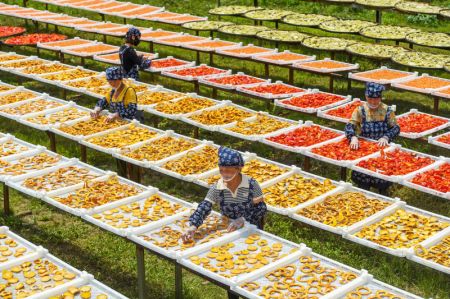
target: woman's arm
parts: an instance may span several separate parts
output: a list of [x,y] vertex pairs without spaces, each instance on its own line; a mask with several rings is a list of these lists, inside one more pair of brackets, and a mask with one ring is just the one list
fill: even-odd
[[194,212],[189,218],[190,224],[198,228],[199,226],[203,224],[204,219],[210,214],[212,209],[212,205],[218,201],[218,198],[215,186],[214,184],[209,190],[206,196],[205,200],[202,201]]
[[361,114],[360,107],[357,107],[354,111],[350,120],[346,125],[345,128],[345,134],[347,138],[347,139],[351,140],[353,136],[357,136],[358,130],[360,130],[361,124]]
[[389,111],[388,120],[388,130],[384,135],[389,141],[390,142],[396,137],[400,134],[400,127],[397,122],[394,111]]

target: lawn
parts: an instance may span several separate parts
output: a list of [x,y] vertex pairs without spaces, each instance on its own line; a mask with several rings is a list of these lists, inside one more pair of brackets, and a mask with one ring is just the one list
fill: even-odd
[[[74,266],[92,273],[99,280],[131,298],[137,298],[136,266],[135,249],[131,243],[51,207],[46,204],[17,192],[12,191],[13,216],[7,217],[0,213],[0,225],[7,225],[14,231],[32,242],[48,248],[50,252]],[[358,269],[365,269],[382,281],[424,297],[447,298],[450,293],[450,281],[449,276],[412,262],[404,258],[398,258],[345,240],[341,237],[279,215],[269,214],[266,230],[293,242],[304,243],[318,253]],[[174,298],[174,274],[172,265],[150,254],[146,254],[146,265],[148,298]],[[303,1],[260,1],[261,6],[285,8],[302,12],[318,12],[348,18],[373,19],[373,11],[344,6],[320,4]],[[252,143],[215,133],[201,131],[201,138],[212,140],[218,144],[229,145],[236,149],[252,151],[263,157],[290,165],[295,164],[301,166],[302,158],[297,155],[274,149],[258,143]],[[193,202],[200,202],[207,190],[193,184],[183,182],[152,171],[145,171],[144,184],[156,186],[162,191]],[[391,196],[400,198],[413,206],[450,217],[450,205],[448,201],[400,186],[394,186]],[[432,100],[424,96],[406,92],[387,91],[386,103],[397,105],[397,113],[403,113],[413,108],[432,113]],[[184,294],[186,298],[223,298],[227,295],[222,289],[184,271]],[[413,26],[421,29],[445,32],[450,32],[450,22],[429,18],[413,18],[399,13],[385,13],[383,19],[385,23]],[[164,6],[169,10],[197,15],[207,15],[208,10],[216,5],[216,1],[156,1],[132,0],[133,2]],[[0,117],[0,131],[12,134],[29,142],[49,146],[46,134]],[[260,64],[215,57],[216,66],[262,76],[265,68]],[[24,79],[0,72],[0,80],[57,96],[61,96],[61,90],[44,84]],[[181,122],[166,120],[146,115],[146,123],[150,125],[158,121],[161,129],[172,129],[179,133],[191,135],[194,128]],[[182,91],[192,91],[192,85],[144,73],[140,80],[154,84],[159,84]],[[88,149],[88,163],[103,169],[116,170],[114,158]],[[328,81],[322,77],[302,73],[296,75],[295,85],[326,89]],[[416,150],[437,155],[449,156],[449,151],[431,146],[424,142],[398,139],[397,142]],[[339,179],[339,167],[314,161],[310,172],[334,179]],[[219,92],[218,99],[228,99],[254,109],[267,110],[264,102]],[[194,52],[157,45],[155,50],[162,57],[170,55],[186,59],[195,60]],[[309,120],[332,127],[342,129],[343,125],[308,115],[281,111],[282,116],[294,119]],[[79,157],[79,150],[77,144],[57,137],[58,152],[69,157]],[[337,81],[336,93],[351,94],[356,97],[363,95],[363,84],[354,84],[351,91],[346,91],[346,83]],[[51,11],[83,16],[93,19],[100,19],[97,14],[71,9],[50,6]],[[89,107],[94,107],[95,99],[69,94],[69,98]],[[287,70],[271,67],[272,79],[287,80]],[[101,36],[66,30],[61,31],[68,35],[101,40]],[[132,22],[137,25],[175,30],[180,28],[154,23]],[[0,17],[2,25],[24,25],[22,20]],[[97,70],[104,70],[106,65],[88,60],[86,67]],[[450,117],[450,103],[441,102],[441,116]],[[375,63],[362,59],[358,61],[364,69],[375,68]],[[13,50],[34,56],[35,49],[18,48]],[[325,56],[325,54],[282,46],[292,50]],[[56,59],[55,55],[49,52],[42,52],[42,58]],[[120,38],[109,38],[108,43],[121,44]],[[201,94],[211,96],[211,89],[201,88]],[[44,9],[42,4],[29,2],[29,6]],[[245,1],[221,1],[227,4],[241,4]],[[434,74],[450,78],[450,73],[434,72]],[[431,2],[450,6],[447,0]],[[238,23],[245,23],[243,19],[227,18]],[[109,21],[122,22],[118,18],[106,17]],[[265,42],[260,45],[274,47],[272,43]],[[68,63],[78,64],[80,60],[72,59]],[[245,42],[253,42],[249,39],[234,39]],[[13,5],[19,1],[2,1]],[[140,49],[149,50],[144,43]],[[29,24],[28,28],[31,32],[35,28]],[[202,56],[203,62],[207,63],[207,57]],[[40,30],[45,31],[45,26],[41,25]],[[432,51],[425,48],[417,48],[426,51]],[[4,47],[3,51],[12,50]],[[345,59],[344,55],[337,58]]]

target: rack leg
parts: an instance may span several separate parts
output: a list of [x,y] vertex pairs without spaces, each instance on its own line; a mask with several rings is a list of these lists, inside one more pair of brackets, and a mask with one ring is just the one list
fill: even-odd
[[217,89],[215,88],[213,88],[212,93],[212,97],[213,99],[217,99]]
[[311,165],[311,158],[307,156],[305,156],[304,159],[303,163],[303,167],[302,168],[306,171],[310,171]]
[[331,74],[329,80],[329,91],[332,93],[334,90],[334,78]]
[[435,115],[438,115],[439,113],[439,104],[440,100],[439,97],[434,97],[434,105],[433,110]]
[[200,93],[200,88],[199,83],[196,79],[196,81],[194,81],[194,92],[198,94]]
[[380,10],[376,10],[376,23],[381,24],[382,22],[382,12]]
[[46,131],[47,134],[50,142],[50,149],[51,151],[56,153],[57,152],[56,147],[56,140],[55,133],[50,131]]
[[200,64],[200,52],[198,51],[196,51],[196,63],[199,64]]
[[140,299],[144,299],[145,297],[145,264],[144,249],[141,245],[136,245],[137,268],[138,288],[138,298]]
[[265,63],[264,65],[265,71],[265,78],[267,78],[267,80],[270,76],[270,71],[269,64]]
[[150,53],[154,53],[154,43],[153,42],[149,42],[149,51]]
[[236,294],[230,291],[227,291],[228,295],[228,299],[239,299],[239,295]]
[[347,179],[347,168],[345,167],[341,167],[341,169],[340,173],[341,179],[342,181],[346,181]]
[[87,162],[87,149],[85,145],[80,144],[80,160],[85,163]]
[[182,299],[183,297],[182,278],[182,268],[180,264],[176,263],[175,264],[175,298],[178,299]]
[[194,138],[193,136],[193,138],[198,139],[199,137],[199,128],[197,127],[195,127],[193,133]]
[[10,213],[10,209],[9,192],[9,188],[4,182],[3,185],[3,210],[5,215],[9,215]]
[[293,85],[294,83],[295,77],[294,70],[293,68],[289,68],[289,76],[288,81],[289,79],[289,84]]
[[210,66],[213,67],[214,65],[214,53],[212,52],[209,53]]

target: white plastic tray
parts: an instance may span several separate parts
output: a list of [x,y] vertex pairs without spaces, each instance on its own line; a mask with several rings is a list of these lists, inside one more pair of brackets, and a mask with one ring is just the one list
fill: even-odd
[[[316,55],[310,56],[306,55],[297,53],[290,52],[289,50],[284,50],[286,51],[270,54],[265,54],[256,56],[251,59],[255,60],[260,61],[272,64],[283,65],[289,65],[302,62],[312,61],[316,59]],[[276,55],[279,54],[292,54],[304,56],[305,58],[293,60],[279,60],[267,58],[269,56]]]
[[420,112],[416,109],[411,109],[409,112],[399,115],[396,117],[397,121],[402,117],[406,117],[413,113],[418,114],[431,116],[434,118],[441,119],[447,121],[447,122],[439,126],[420,132],[416,133],[412,132],[406,133],[408,132],[400,132],[400,136],[407,138],[414,139],[420,138],[434,133],[441,130],[445,129],[450,126],[450,119],[425,113]]
[[[345,63],[340,61],[336,61],[335,62],[344,64],[346,65],[341,67],[335,68],[320,68],[314,67],[307,65],[304,64],[308,62],[306,62],[302,63],[302,62],[294,64],[293,65],[294,68],[307,70],[314,72],[321,73],[330,73],[339,72],[350,71],[355,70],[359,68],[359,64],[357,64]],[[326,58],[322,60],[318,60],[317,62],[321,62],[334,61],[328,58]]]
[[[180,95],[174,99],[185,97],[185,94],[177,91],[166,88],[160,85],[158,85],[155,87],[150,89],[149,91],[141,93],[140,95],[143,96],[145,93],[158,92],[175,93]],[[159,103],[149,104],[144,104],[146,105],[139,104],[139,97],[138,100],[138,110],[142,110],[146,111],[157,105]]]
[[170,59],[173,59],[184,63],[183,65],[168,67],[161,68],[157,68],[151,65],[149,69],[147,69],[147,71],[155,73],[158,72],[166,72],[170,71],[175,70],[186,68],[194,67],[196,63],[194,62],[196,61],[191,61],[191,62],[179,59],[177,59],[171,56],[167,56],[167,57],[156,60],[153,61],[157,61]]
[[[438,89],[437,91],[432,92],[433,97],[434,96],[437,96],[443,98],[450,99],[450,92],[449,94],[448,90],[450,90],[450,86],[446,86],[446,87]],[[448,91],[445,94],[444,91]]]
[[346,106],[351,105],[354,103],[359,102],[364,103],[358,98],[354,98],[352,101],[345,103],[341,105],[324,110],[319,110],[317,111],[317,115],[318,117],[327,119],[339,122],[347,123],[350,119],[348,119],[332,115],[331,115],[327,113],[333,110],[339,109]]
[[[338,187],[325,194],[314,199],[308,201],[300,205],[295,208],[289,210],[289,217],[301,222],[306,223],[315,227],[337,234],[341,235],[352,228],[368,221],[371,219],[375,218],[379,215],[382,215],[386,213],[386,211],[390,211],[397,208],[396,202],[400,202],[398,198],[394,198],[387,197],[368,191],[354,187],[348,183],[341,182]],[[334,226],[328,225],[301,215],[296,213],[305,208],[310,207],[323,202],[328,196],[332,196],[338,194],[346,193],[347,192],[356,192],[364,194],[368,198],[372,199],[376,199],[380,201],[389,203],[390,205],[366,218],[354,223],[350,226]],[[329,207],[332,209],[334,207]]]
[[[229,75],[231,74],[231,70],[225,70],[213,67],[210,67],[204,64],[199,65],[201,66],[196,66],[190,67],[193,69],[201,67],[207,67],[212,69],[222,71],[220,72],[221,73],[198,76],[189,76],[191,75],[185,76],[174,73],[176,71],[177,71],[182,69],[177,69],[169,71],[164,71],[163,70],[162,75],[166,76],[185,81],[194,81],[202,79],[211,78],[213,78],[220,75]],[[190,69],[187,67],[182,70]]]
[[359,162],[373,158],[377,158],[381,156],[381,154],[379,151],[372,155],[367,156],[361,159],[357,162],[355,161],[350,165],[349,165],[351,169],[380,179],[396,183],[401,183],[407,175],[414,175],[421,171],[425,169],[429,169],[435,165],[439,160],[439,158],[434,156],[418,152],[404,148],[399,145],[393,144],[392,146],[384,150],[385,153],[388,153],[398,149],[403,152],[414,154],[418,157],[423,157],[430,158],[435,161],[430,164],[415,171],[402,175],[386,175],[363,168],[357,165]]
[[36,147],[36,146],[27,142],[21,140],[9,134],[4,135],[6,136],[1,136],[0,139],[0,158],[4,159],[6,157],[12,158],[18,155],[24,154],[25,152],[29,152],[37,148]]
[[[104,205],[98,208],[95,208],[87,213],[82,215],[82,218],[90,222],[99,227],[121,236],[126,236],[132,234],[137,230],[150,230],[161,227],[161,223],[166,223],[174,219],[178,219],[180,215],[187,215],[191,213],[192,204],[179,199],[164,193],[160,192],[156,189],[152,189],[150,193],[132,197]],[[145,201],[149,198],[156,195],[172,205],[177,203],[181,207],[172,215],[163,217],[157,220],[149,220],[147,223],[137,226],[130,225],[126,228],[118,228],[100,219],[97,219],[93,216],[104,213],[109,213],[113,210],[116,210],[124,205],[130,208],[130,212],[120,211],[119,213],[130,220],[138,219],[142,222],[142,218],[137,218],[132,215],[131,206],[139,205],[141,211],[144,210],[149,212],[148,214],[155,212],[154,207],[144,208]]]
[[[356,73],[349,73],[348,78],[349,76],[349,79],[366,82],[374,82],[380,84],[391,84],[406,80],[409,80],[414,78],[418,76],[418,72],[410,72],[402,71],[394,69],[391,69],[385,66],[381,66],[383,67],[377,69]],[[405,76],[395,79],[376,79],[364,77],[364,75],[375,73],[379,71],[384,71],[382,70],[387,70],[395,72],[402,74],[406,75]]]
[[[278,49],[271,49],[262,47],[258,47],[252,44],[249,44],[245,46],[240,45],[230,48],[225,49],[227,50],[217,50],[216,53],[222,55],[235,57],[244,58],[251,58],[262,55],[274,54],[278,52]],[[229,50],[239,49],[250,48],[256,48],[261,49],[261,52],[257,53],[239,53],[229,52]]]
[[111,45],[100,43],[97,42],[96,44],[88,45],[83,45],[75,47],[66,48],[61,50],[62,53],[80,57],[93,57],[94,55],[98,55],[111,53],[118,52],[120,47],[114,46],[113,45],[111,49],[93,52],[83,52],[82,50],[83,48],[92,46],[97,45],[104,45],[111,46]]
[[[413,246],[413,248],[408,249],[406,256],[409,259],[423,265],[431,268],[445,273],[450,275],[450,268],[436,262],[418,256],[415,251]],[[420,243],[423,248],[428,249],[433,246],[441,242],[445,238],[450,235],[450,226],[448,228],[436,234],[432,237]]]
[[[77,69],[80,70],[85,70],[92,74],[85,77],[81,77],[84,79],[87,79],[91,77],[98,76],[100,73],[93,71],[85,69],[81,66],[77,66],[77,67],[71,70],[62,71],[49,74],[46,74],[36,75],[34,79],[48,84],[65,88],[65,84],[64,83],[69,81],[73,81],[75,79],[61,80],[52,80],[44,77],[51,75],[66,72],[71,72]],[[82,78],[78,78],[76,79],[80,79]]]
[[439,139],[442,137],[450,135],[450,132],[448,132],[443,134],[431,137],[431,136],[428,138],[428,142],[431,144],[442,147],[448,149],[450,149],[450,144],[445,143],[438,140]]
[[[238,281],[238,285],[233,286],[232,290],[246,298],[253,299],[262,299],[266,298],[257,294],[263,289],[261,288],[273,286],[275,282],[266,278],[266,275],[281,268],[291,265],[295,266],[296,269],[293,277],[295,278],[301,275],[307,275],[311,274],[301,270],[302,263],[299,261],[301,256],[309,257],[315,260],[319,260],[321,267],[333,269],[339,271],[349,272],[354,274],[356,278],[345,284],[341,284],[338,279],[331,284],[337,287],[336,289],[319,298],[336,298],[335,295],[338,291],[348,289],[355,285],[359,284],[368,280],[370,277],[365,270],[357,270],[355,269],[315,253],[313,253],[311,249],[302,244],[298,253],[290,255],[289,258],[278,261],[272,264],[268,267],[265,267],[251,273]],[[255,282],[261,287],[254,291],[245,290],[241,285],[248,282]],[[306,288],[310,285],[296,280],[295,281],[296,283]],[[314,295],[310,294],[311,299]]]
[[422,168],[420,171],[413,173],[415,174],[405,176],[401,183],[401,184],[406,186],[435,196],[441,197],[445,199],[450,199],[450,192],[445,193],[440,191],[423,186],[420,185],[412,182],[412,181],[416,176],[427,172],[431,170],[435,170],[446,164],[450,163],[450,159],[445,157],[441,157],[439,161],[430,166]]
[[[184,45],[183,47],[188,49],[200,51],[205,52],[213,52],[219,50],[224,50],[238,46],[242,46],[242,43],[238,43],[227,41],[222,40],[218,38],[214,39],[210,38],[202,41],[198,41]],[[204,43],[208,43],[209,42],[223,42],[227,43],[227,45],[216,47],[205,47],[199,46]]]
[[405,85],[407,82],[421,78],[426,77],[434,78],[448,82],[448,85],[444,86],[447,88],[450,88],[450,79],[446,79],[438,77],[429,76],[428,74],[422,74],[421,76],[408,80],[403,80],[394,84],[392,84],[393,87],[401,89],[406,90],[417,92],[419,93],[430,94],[443,88],[444,87],[436,88],[419,88]]
[[[10,231],[8,227],[4,226],[0,226],[0,235],[6,235],[6,238],[0,240],[0,246],[6,246],[12,253],[10,257],[6,257],[6,261],[0,261],[0,267],[6,263],[10,263],[18,259],[27,259],[31,255],[36,254],[39,247],[28,241],[24,239],[18,235]],[[12,240],[16,242],[17,247],[10,247],[7,245],[5,245],[5,240]],[[17,252],[18,249],[26,251],[21,254],[18,253]]]
[[22,86],[20,86],[13,89],[6,91],[0,93],[0,102],[2,97],[21,92],[26,92],[30,93],[34,95],[34,97],[33,97],[19,101],[3,105],[0,105],[1,108],[8,107],[8,106],[16,103],[20,103],[34,99],[42,98],[43,96],[43,94],[27,89]]
[[[54,172],[62,168],[73,166],[80,168],[89,170],[89,174],[99,176],[95,179],[99,179],[107,173],[99,169],[78,161],[78,159],[72,158],[66,163],[62,163],[56,166],[50,167],[45,169],[22,175],[13,177],[5,183],[14,189],[33,197],[41,199],[45,197],[47,193],[55,191],[60,191],[72,187],[68,185],[64,187],[59,187],[47,192],[43,189],[34,190],[23,186],[24,181],[29,178],[37,178]],[[75,186],[79,185],[83,186],[84,184],[82,181],[81,183],[73,185],[72,186]]]
[[[54,114],[63,111],[67,109],[74,108],[81,112],[85,112],[89,114],[92,110],[76,104],[72,102],[69,102],[68,105],[61,107],[54,111],[49,112],[47,111],[43,111],[35,113],[31,113],[17,119],[18,122],[30,127],[40,130],[45,131],[49,130],[53,126],[58,126],[66,122],[58,122],[46,124],[41,124],[30,121],[34,118],[42,116],[46,118],[50,117]],[[75,119],[83,118],[85,116],[82,116]]]
[[[302,153],[307,150],[313,147],[319,146],[329,141],[335,140],[339,140],[344,134],[344,132],[334,129],[315,124],[311,121],[307,121],[304,123],[300,123],[298,126],[290,127],[289,128],[277,131],[274,133],[269,134],[264,138],[258,141],[262,143],[272,146],[272,147],[297,153]],[[298,129],[303,128],[310,127],[315,126],[319,127],[324,130],[331,131],[341,135],[340,136],[321,142],[319,142],[309,146],[290,146],[275,142],[275,141],[268,140],[269,138],[279,136],[284,134],[288,134]]]
[[[51,97],[45,94],[42,95],[44,96],[28,100],[21,101],[7,105],[1,106],[0,109],[0,115],[4,117],[9,119],[16,120],[19,118],[36,112],[45,111],[49,113],[53,112],[62,107],[67,107],[68,103],[69,102]],[[41,101],[45,101],[46,106],[39,107],[40,110],[33,112],[22,114],[13,114],[5,110],[13,108],[11,109],[17,108],[21,106],[25,106],[29,104],[34,105]]]
[[[208,17],[201,17],[188,14],[181,14],[183,15],[166,18],[157,18],[156,21],[164,23],[172,24],[176,25],[180,25],[186,23],[194,21],[204,21],[208,20]],[[184,17],[192,17],[196,19],[188,20],[178,20],[176,19],[181,18]]]
[[[351,95],[345,96],[338,95],[330,93],[322,92],[316,89],[312,89],[314,90],[309,90],[303,95],[311,94],[324,94],[338,96],[342,98],[341,100],[327,105],[325,105],[318,107],[312,107],[304,108],[296,106],[287,102],[293,98],[297,98],[296,97],[292,97],[287,99],[276,99],[274,103],[274,105],[287,109],[301,112],[306,113],[316,113],[320,110],[325,110],[331,108],[350,102],[352,98]],[[300,97],[302,96],[301,94]]]
[[[449,218],[436,214],[406,205],[404,202],[397,202],[391,208],[387,209],[382,213],[378,213],[376,217],[370,217],[365,220],[367,221],[360,222],[356,227],[356,225],[349,229],[344,232],[343,237],[352,241],[359,244],[388,253],[395,256],[404,257],[407,255],[409,247],[393,249],[370,241],[362,238],[356,237],[355,234],[359,232],[363,227],[372,225],[380,221],[384,218],[393,214],[399,209],[403,209],[407,212],[411,212],[425,216],[429,217],[433,217],[443,222],[450,222],[450,218]],[[439,234],[441,232],[437,232],[435,235]]]
[[[96,138],[109,135],[109,134],[114,133],[119,131],[128,130],[132,128],[132,127],[141,128],[147,129],[148,131],[156,133],[156,135],[146,140],[152,139],[165,132],[158,129],[141,124],[137,121],[133,120],[129,124],[116,128],[90,135],[83,137],[80,141],[80,143],[90,148],[103,152],[107,154],[111,154],[119,152],[122,148],[114,147],[109,148],[98,145],[89,141],[93,138]],[[146,142],[142,141],[140,142],[135,142],[137,143]]]
[[63,188],[57,189],[52,191],[46,192],[42,198],[42,200],[62,210],[72,214],[76,216],[81,216],[87,213],[92,213],[96,210],[101,209],[106,206],[114,205],[122,203],[128,203],[128,200],[132,200],[137,198],[142,195],[143,196],[147,196],[151,193],[150,189],[144,186],[124,178],[118,177],[115,173],[111,172],[103,172],[102,175],[89,182],[104,182],[114,177],[117,177],[119,181],[119,183],[132,186],[136,188],[139,192],[135,195],[123,198],[119,200],[102,205],[96,207],[91,209],[78,208],[69,206],[59,202],[54,198],[59,197],[66,197],[77,192],[85,186],[84,182]]
[[253,110],[234,104],[230,101],[225,101],[221,103],[212,107],[209,107],[195,112],[190,114],[189,117],[182,116],[181,119],[182,121],[192,125],[199,128],[211,131],[218,131],[220,127],[227,125],[228,124],[218,125],[206,125],[197,121],[192,119],[191,117],[194,116],[199,115],[207,111],[217,110],[221,108],[230,107],[234,107],[237,109],[245,111],[254,114],[252,115],[256,115],[257,112]]
[[153,42],[158,44],[170,46],[175,47],[182,47],[186,44],[188,44],[194,42],[194,41],[184,41],[172,42],[170,41],[172,38],[184,36],[191,36],[196,38],[197,39],[198,37],[198,40],[195,40],[195,42],[202,41],[206,41],[207,39],[208,38],[199,37],[184,33],[180,33],[180,34],[175,36],[171,36],[154,39],[153,38]]
[[168,35],[169,33],[171,34],[166,36],[160,37],[144,37],[146,36],[141,37],[141,40],[144,41],[151,42],[166,38],[178,36],[183,34],[178,32],[173,32],[165,30],[159,29],[157,29],[153,31],[156,32],[167,32]]
[[[42,169],[53,167],[64,164],[70,161],[68,158],[61,156],[53,152],[46,150],[46,148],[38,145],[35,149],[14,155],[8,156],[1,159],[1,160],[9,163],[10,164],[6,167],[1,166],[0,169],[1,174],[0,175],[0,181],[5,182],[12,178],[20,174],[15,174],[11,172],[5,172],[5,168],[14,166],[22,163],[21,159],[27,159],[32,158],[40,154],[45,154],[51,157],[59,157],[60,159],[58,162],[52,165],[49,164],[45,167],[41,165]],[[34,169],[23,169],[24,174],[29,174],[40,170]]]
[[[238,235],[243,231],[248,230],[248,224],[239,230],[231,233],[227,233],[226,230],[206,230],[206,234],[203,235],[203,239],[197,240],[197,244],[190,248],[183,249],[179,240],[178,245],[171,248],[164,248],[154,244],[147,238],[152,237],[159,241],[164,240],[160,237],[156,236],[156,233],[166,228],[170,228],[179,231],[180,233],[184,233],[189,225],[189,215],[177,214],[176,217],[164,220],[159,223],[159,228],[154,227],[149,229],[145,227],[138,228],[132,233],[128,235],[128,238],[134,242],[150,250],[158,253],[172,259],[177,259],[187,254],[191,251],[198,247],[215,242],[230,235],[234,236]],[[220,220],[221,215],[219,213],[212,211],[210,215],[206,218],[204,223],[221,221]],[[221,232],[223,235],[217,237],[216,239],[204,241],[204,239],[217,232]],[[191,214],[195,208],[195,205],[190,212]],[[202,230],[204,226],[199,228]],[[206,243],[201,244],[202,241]]]
[[[203,78],[198,81],[202,84],[203,84],[214,87],[226,89],[231,90],[233,90],[239,87],[253,87],[259,85],[270,82],[267,80],[256,77],[247,75],[242,72],[238,72],[237,74],[221,75],[217,76],[213,78],[207,78],[205,79]],[[261,82],[254,83],[248,84],[241,84],[237,85],[233,84],[223,84],[215,82],[212,82],[211,80],[230,77],[234,77],[232,76],[246,76],[250,78],[255,79],[261,80]]]
[[268,83],[257,85],[260,86],[279,85],[283,85],[299,89],[299,91],[295,92],[280,94],[265,93],[261,93],[246,89],[249,87],[239,87],[238,86],[237,91],[248,94],[258,97],[266,99],[277,99],[291,97],[298,96],[303,94],[307,92],[307,90],[302,88],[291,85],[286,84],[281,81],[277,81],[273,83]]
[[[192,142],[197,145],[190,149],[191,150],[202,143],[198,140],[184,136],[184,135],[177,134],[169,130],[152,139],[123,148],[122,150],[113,154],[113,156],[119,159],[123,160],[132,164],[140,166],[146,168],[150,168],[155,165],[171,159],[175,155],[181,154],[182,152],[173,155],[169,155],[162,159],[155,161],[149,161],[145,159],[143,160],[137,160],[125,155],[125,151],[133,151],[138,150],[142,147],[150,144],[162,138],[167,137],[171,137],[175,139],[180,139]],[[183,153],[189,151],[189,150],[183,152]]]
[[[285,262],[290,261],[293,257],[298,258],[301,254],[301,250],[303,246],[296,244],[260,230],[259,230],[252,226],[247,230],[241,231],[237,234],[231,234],[218,240],[199,246],[183,256],[179,261],[180,264],[193,270],[196,272],[209,277],[219,282],[229,286],[235,286],[247,276],[247,274],[241,274],[231,278],[226,278],[191,262],[189,258],[193,256],[199,256],[200,258],[206,256],[212,247],[217,247],[232,242],[236,245],[233,248],[229,250],[231,253],[248,248],[244,241],[250,234],[257,234],[261,236],[261,239],[264,239],[268,241],[268,247],[275,243],[283,243],[283,248],[279,255],[287,255],[276,261],[272,261],[267,265],[253,272],[253,273],[260,272],[267,272],[273,269],[274,265],[284,265]],[[211,265],[215,264],[214,260],[211,260]]]
[[75,38],[67,40],[54,42],[40,43],[37,44],[37,47],[40,48],[48,50],[56,51],[60,51],[65,48],[70,47],[74,47],[72,46],[54,46],[52,45],[57,44],[66,41],[74,40],[78,40],[83,43],[84,46],[93,44],[97,41],[93,41],[79,38],[80,37],[75,37]]
[[[275,134],[281,131],[286,129],[291,128],[302,123],[301,121],[295,121],[272,115],[270,115],[266,112],[260,112],[257,114],[267,116],[290,124],[290,126],[274,131],[264,134],[260,134],[246,135],[228,130],[236,126],[237,122],[230,123],[219,128],[219,132],[238,138],[253,141],[258,141],[265,138],[271,134]],[[253,116],[244,120],[246,122],[252,122],[256,120],[258,116]]]

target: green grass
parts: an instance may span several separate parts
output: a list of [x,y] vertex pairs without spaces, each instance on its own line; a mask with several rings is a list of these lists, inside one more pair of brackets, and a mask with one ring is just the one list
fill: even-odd
[[[95,227],[28,196],[12,191],[12,204],[14,215],[7,217],[0,215],[0,225],[8,225],[13,230],[34,243],[43,245],[54,254],[76,267],[94,274],[96,278],[133,299],[137,297],[135,249],[129,242]],[[449,276],[404,259],[395,257],[352,243],[338,236],[275,214],[269,214],[266,230],[294,242],[304,242],[316,252],[359,269],[364,268],[380,280],[425,297],[447,298],[450,291],[450,281]],[[147,253],[146,263],[148,298],[174,298],[174,274],[172,265]],[[301,165],[302,158],[297,155],[274,149],[258,143],[252,143],[215,133],[201,131],[201,138],[208,139],[237,149],[255,152],[261,156],[287,164]],[[317,12],[345,17],[372,19],[374,13],[354,8],[305,2],[304,1],[260,1],[261,5],[273,7],[283,7],[304,12]],[[152,171],[146,171],[143,183],[157,187],[162,191],[195,202],[201,201],[207,191],[196,185],[179,181]],[[413,206],[446,216],[450,216],[450,206],[447,201],[400,186],[394,186],[392,193]],[[397,105],[399,114],[415,108],[425,112],[432,112],[432,102],[430,98],[412,93],[389,91],[386,95],[386,103]],[[225,298],[225,293],[221,289],[184,271],[184,293],[187,298]],[[43,133],[2,118],[0,122],[0,131],[10,133],[30,142],[49,146],[47,136]],[[153,1],[149,4],[162,5],[172,11],[204,15],[215,5],[215,1]],[[0,80],[61,97],[61,91],[57,88],[0,72]],[[262,76],[265,71],[260,64],[216,57],[217,66]],[[446,32],[450,29],[449,22],[438,21],[437,25],[430,28],[425,24],[412,24],[404,14],[386,13],[383,18],[386,23],[406,25]],[[180,91],[192,91],[192,85],[154,75],[144,74],[141,79],[146,82],[157,83]],[[192,134],[193,127],[180,122],[161,119],[147,115],[146,123],[152,125],[154,120],[158,121],[161,129],[171,129],[186,135]],[[88,149],[88,163],[103,169],[116,170],[114,158]],[[421,142],[399,139],[398,142],[410,148],[435,155],[449,156],[449,152]],[[327,80],[322,77],[298,73],[295,82],[299,86],[316,87],[326,90]],[[218,99],[228,99],[251,108],[262,110],[267,109],[264,102],[219,92]],[[311,172],[334,179],[339,179],[339,168],[313,160]],[[163,57],[169,55],[195,61],[194,53],[186,50],[157,46],[155,50]],[[309,120],[332,127],[342,129],[343,125],[308,115],[282,111],[282,116],[294,119]],[[62,138],[57,138],[58,152],[69,157],[79,157],[79,150],[76,144]],[[346,89],[346,82],[337,82],[337,93],[363,96],[363,84],[355,84],[349,93]],[[71,9],[51,7],[50,10],[99,19],[96,14]],[[73,99],[81,104],[92,107],[95,103],[94,99],[69,94],[69,99]],[[287,71],[281,68],[272,67],[271,72],[273,78],[287,80]],[[101,40],[100,36],[66,30],[62,31],[69,35]],[[0,17],[2,24],[22,25],[23,21]],[[450,105],[444,101],[441,106],[441,115],[450,117]],[[102,71],[107,65],[89,61],[87,67]],[[376,67],[372,61],[358,60],[364,69]],[[152,23],[153,27],[177,30],[177,27]],[[56,60],[56,56],[49,52],[43,52],[42,57]],[[34,50],[19,48],[18,52],[32,55]],[[211,95],[211,89],[201,88],[202,95]],[[109,43],[120,44],[122,40],[110,38]],[[30,3],[33,7],[44,8],[42,4]],[[437,72],[434,74],[449,77],[449,73]],[[69,63],[78,64],[79,60],[72,58]],[[253,40],[232,38],[246,43]],[[137,25],[150,25],[150,23],[132,22]],[[120,23],[120,19],[108,17],[112,21]],[[225,3],[244,3],[241,1],[226,1]],[[305,49],[289,48],[304,53]],[[144,43],[140,49],[148,50]],[[244,22],[240,19],[231,19],[236,22]],[[207,63],[207,57],[202,57],[202,61]],[[260,44],[273,47],[271,43]],[[449,1],[439,1],[442,5]],[[148,2],[133,0],[137,3]]]

